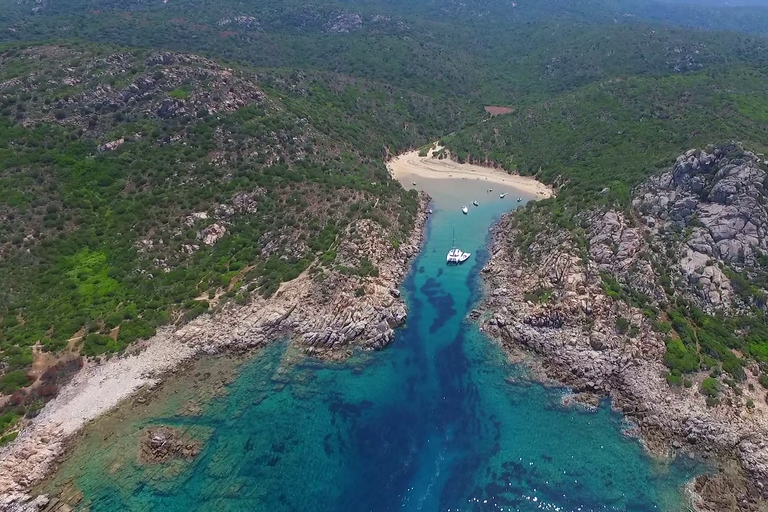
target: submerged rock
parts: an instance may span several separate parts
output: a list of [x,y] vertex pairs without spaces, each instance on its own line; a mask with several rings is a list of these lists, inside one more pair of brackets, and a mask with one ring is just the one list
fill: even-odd
[[168,461],[173,458],[190,459],[195,457],[200,453],[201,447],[200,441],[190,438],[186,433],[179,429],[166,426],[160,426],[147,428],[141,438],[141,443],[139,449],[139,461],[144,464],[156,464]]

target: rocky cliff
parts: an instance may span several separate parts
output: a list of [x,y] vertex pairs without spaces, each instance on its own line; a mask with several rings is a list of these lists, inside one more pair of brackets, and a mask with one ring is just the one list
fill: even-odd
[[589,396],[611,396],[613,405],[636,423],[642,439],[657,454],[685,451],[739,461],[736,477],[703,477],[691,488],[703,497],[696,502],[701,510],[758,510],[768,481],[768,408],[763,387],[762,319],[765,291],[762,265],[768,227],[764,181],[767,172],[761,158],[733,143],[704,151],[692,150],[679,157],[673,166],[635,189],[630,206],[574,213],[570,230],[538,219],[540,231],[531,233],[530,220],[544,214],[544,207],[527,212],[526,223],[511,213],[496,227],[492,261],[483,269],[488,290],[482,327],[511,351],[526,349],[538,354],[545,374]]

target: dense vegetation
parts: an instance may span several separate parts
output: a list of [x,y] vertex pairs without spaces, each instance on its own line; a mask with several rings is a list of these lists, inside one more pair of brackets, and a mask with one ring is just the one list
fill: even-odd
[[[196,0],[163,3],[116,0],[80,0],[64,3],[49,2],[33,14],[33,5],[22,2],[0,6],[0,41],[67,39],[88,39],[114,44],[191,51],[261,66],[325,70],[395,85],[425,94],[445,96],[454,100],[515,104],[545,97],[599,80],[629,74],[665,74],[698,69],[720,63],[750,63],[756,58],[766,59],[762,40],[735,33],[712,34],[673,27],[692,19],[685,9],[702,12],[710,28],[731,28],[728,16],[719,16],[705,8],[670,6],[632,1],[618,4],[601,0],[571,0],[523,1],[513,9],[504,1],[463,2],[339,1],[314,5],[294,0],[278,0],[248,4],[237,2],[204,3]],[[766,35],[768,12],[751,10],[750,24],[741,23],[740,31],[753,24],[763,30],[750,31]],[[666,18],[667,26],[645,25],[643,10],[653,13],[653,19],[664,18],[665,8],[684,11]]]

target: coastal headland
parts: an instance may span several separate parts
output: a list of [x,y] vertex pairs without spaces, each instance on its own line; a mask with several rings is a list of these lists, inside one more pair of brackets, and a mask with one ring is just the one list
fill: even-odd
[[[541,376],[572,387],[579,402],[596,405],[602,398],[610,397],[613,407],[636,424],[636,433],[651,453],[666,457],[683,454],[717,461],[718,472],[700,475],[688,487],[697,510],[764,510],[768,471],[768,424],[761,365],[730,349],[714,352],[719,336],[732,346],[739,342],[728,329],[718,329],[717,337],[709,334],[713,324],[699,325],[698,346],[669,332],[670,321],[681,337],[686,335],[683,313],[703,316],[701,311],[721,315],[721,322],[747,307],[738,293],[738,281],[727,265],[744,266],[765,241],[742,233],[761,232],[767,224],[765,212],[753,198],[762,196],[766,173],[756,155],[733,143],[722,148],[694,149],[679,156],[673,166],[634,189],[629,210],[597,209],[576,215],[570,222],[584,230],[585,242],[564,226],[552,222],[540,211],[515,212],[504,217],[493,230],[492,258],[483,270],[486,289],[482,305],[475,314],[485,331],[500,342],[509,353],[532,353]],[[731,361],[727,374],[713,361],[699,365],[697,353],[715,353]],[[719,226],[735,226],[738,216],[750,219],[741,231]],[[702,197],[698,183],[712,191]],[[681,204],[689,204],[689,212],[679,212]]]
[[149,340],[137,342],[126,354],[103,362],[89,361],[31,423],[25,427],[14,441],[0,450],[0,510],[42,510],[48,503],[46,496],[33,498],[29,489],[55,469],[58,458],[64,454],[69,440],[87,424],[116,407],[135,393],[155,387],[188,362],[204,355],[230,351],[240,352],[253,350],[279,338],[289,338],[301,352],[322,359],[344,359],[356,349],[369,350],[381,349],[394,339],[394,330],[405,322],[408,312],[398,289],[421,245],[429,198],[422,194],[415,226],[409,238],[393,247],[384,230],[374,221],[362,219],[346,228],[351,232],[336,249],[336,261],[351,267],[365,258],[377,271],[364,276],[312,265],[296,279],[283,283],[275,294],[267,299],[255,294],[245,306],[227,302],[218,313],[203,315],[180,327],[165,327]]

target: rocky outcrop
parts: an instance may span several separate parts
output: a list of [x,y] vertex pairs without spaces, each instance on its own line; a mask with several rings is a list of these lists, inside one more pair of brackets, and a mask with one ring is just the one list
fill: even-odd
[[204,244],[209,245],[213,245],[221,238],[226,234],[227,230],[221,223],[215,223],[205,228],[198,233],[198,237]]
[[664,242],[675,253],[675,272],[682,278],[680,284],[689,290],[696,303],[708,311],[738,308],[731,282],[723,271],[724,265],[739,270],[758,266],[761,255],[768,253],[768,213],[764,188],[766,173],[764,165],[759,157],[735,144],[708,151],[691,150],[680,156],[670,170],[650,180],[640,187],[633,202],[650,236]]
[[[34,91],[43,83],[48,87],[61,86],[76,87],[83,90],[55,102],[29,108],[27,124],[42,121],[48,121],[92,130],[99,117],[116,113],[136,115],[144,119],[177,119],[187,124],[197,116],[230,113],[247,105],[268,103],[266,96],[256,84],[255,76],[224,67],[213,61],[199,56],[168,52],[150,53],[142,63],[135,56],[124,51],[108,55],[85,59],[78,68],[62,67],[56,79],[35,73],[19,78],[16,84],[21,90]],[[56,46],[24,49],[22,59],[35,59],[39,53],[55,50],[63,54],[75,55],[76,50]],[[145,72],[131,75],[127,82],[120,86],[102,81],[104,76],[119,78],[134,66],[143,68]],[[109,151],[121,146],[122,141],[104,141],[101,151]],[[81,87],[94,81],[102,82],[95,86]]]
[[328,22],[327,27],[327,31],[333,33],[347,33],[359,30],[363,24],[363,19],[359,14],[353,13],[345,13],[337,16]]
[[[664,362],[667,334],[658,329],[672,292],[679,304],[694,304],[709,312],[743,312],[744,298],[737,295],[731,276],[758,275],[762,252],[767,250],[768,216],[763,185],[766,174],[761,158],[733,144],[706,151],[691,150],[678,158],[674,166],[636,189],[631,209],[594,211],[582,214],[575,222],[585,228],[582,238],[541,221],[541,230],[524,252],[513,243],[521,229],[514,215],[507,215],[494,230],[493,256],[483,272],[488,292],[478,317],[484,329],[513,354],[523,348],[538,355],[546,376],[571,386],[575,391],[611,397],[613,405],[637,424],[639,434],[650,450],[659,453],[688,451],[735,460],[746,481],[737,487],[743,495],[736,510],[754,510],[768,486],[768,412],[762,388],[755,378],[759,371],[747,371],[746,380],[733,387],[720,377],[720,403],[708,405],[698,389],[709,373],[695,372],[686,376],[687,386],[673,387],[666,382],[669,371]],[[694,486],[709,494],[728,485],[714,480]],[[705,496],[698,503],[699,510],[718,510],[717,505]]]

